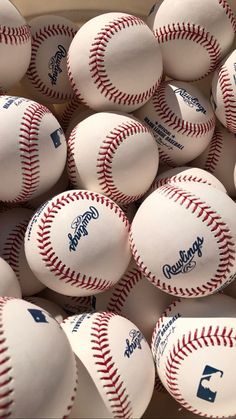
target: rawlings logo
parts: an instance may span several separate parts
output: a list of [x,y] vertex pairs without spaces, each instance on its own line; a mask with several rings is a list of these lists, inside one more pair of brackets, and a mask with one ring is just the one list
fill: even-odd
[[130,358],[130,357],[137,348],[139,349],[143,349],[141,347],[141,342],[144,338],[141,332],[137,330],[133,329],[129,332],[129,337],[130,335],[131,339],[127,338],[126,341],[126,348],[124,352],[124,356]]
[[178,88],[174,90],[175,93],[180,95],[183,99],[186,104],[191,108],[196,107],[196,111],[201,113],[206,114],[206,109],[200,104],[199,99],[190,95],[185,89],[181,88]]
[[202,255],[202,251],[201,251],[204,240],[204,238],[202,237],[197,237],[197,238],[193,243],[191,247],[186,251],[184,250],[180,250],[179,253],[180,258],[178,260],[174,265],[165,264],[162,269],[165,277],[170,280],[173,275],[177,275],[180,273],[187,273],[191,271],[195,268],[197,262],[193,260],[196,254],[199,257],[203,256]]
[[56,85],[57,83],[58,76],[62,71],[61,66],[60,68],[62,58],[66,57],[67,53],[65,49],[62,45],[58,45],[58,49],[53,57],[49,60],[48,67],[51,71],[52,69],[52,74],[50,73],[48,73],[48,75],[52,85]]
[[87,227],[89,223],[90,223],[92,219],[98,219],[99,217],[99,213],[95,207],[91,206],[90,206],[88,211],[87,211],[83,214],[76,217],[73,221],[71,225],[71,227],[74,231],[73,236],[70,232],[68,235],[69,241],[69,250],[71,251],[75,251],[81,238],[88,235]]

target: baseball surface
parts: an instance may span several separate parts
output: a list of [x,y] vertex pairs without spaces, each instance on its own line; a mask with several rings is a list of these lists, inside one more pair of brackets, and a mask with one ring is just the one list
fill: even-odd
[[71,190],[57,195],[49,201],[42,205],[32,218],[27,228],[25,239],[25,251],[27,260],[31,269],[39,280],[48,287],[62,294],[74,296],[84,296],[101,292],[109,288],[119,280],[128,266],[131,255],[128,238],[129,230],[129,223],[123,211],[111,200],[103,195],[84,190]]
[[99,112],[85,119],[74,128],[68,140],[68,171],[69,177],[74,187],[92,190],[104,194],[120,204],[125,204],[137,200],[148,190],[158,170],[159,158],[158,148],[153,135],[146,125],[129,115],[115,112]]
[[77,31],[77,25],[73,22],[61,16],[51,15],[38,16],[30,20],[29,24],[32,37],[32,47],[31,60],[25,76],[22,82],[24,87],[34,99],[54,103],[59,103],[64,102],[72,98],[73,92],[67,72],[66,58],[70,44]]
[[62,174],[66,161],[66,143],[63,131],[58,122],[51,112],[41,104],[25,98],[6,96],[0,96],[0,138],[7,138],[7,141],[1,141],[0,146],[0,200],[15,203],[21,203],[26,201],[43,193],[54,185]]
[[[75,359],[67,338],[58,323],[45,311],[38,306],[22,300],[8,297],[0,297],[1,352],[1,394],[0,413],[1,417],[22,418],[48,418],[63,417],[69,414],[76,389],[76,370]],[[52,357],[48,355],[53,348],[57,348],[53,353],[53,362],[51,362]]]
[[[152,350],[158,374],[162,382],[170,394],[183,406],[194,413],[206,417],[213,417],[224,418],[231,417],[236,414],[234,386],[236,381],[234,371],[236,328],[236,312],[235,299],[225,295],[219,294],[202,299],[188,300],[184,299],[178,300],[169,306],[157,323],[152,340]],[[191,373],[191,380],[188,378]],[[224,403],[227,398],[227,404]]]
[[79,29],[70,46],[68,56],[68,71],[72,86],[77,96],[90,107],[96,111],[111,110],[129,112],[142,106],[152,95],[160,82],[162,75],[162,60],[159,46],[152,32],[144,22],[138,17],[124,13],[116,13],[102,14],[91,19]]
[[42,309],[46,311],[59,323],[60,323],[67,317],[67,313],[58,305],[54,302],[48,300],[37,295],[37,296],[26,297],[25,300],[31,303],[36,305]]
[[214,107],[215,113],[220,122],[232,133],[236,133],[236,51],[235,49],[220,63],[219,67],[215,71],[212,81],[212,102]]
[[[101,312],[97,313],[89,313],[67,318],[62,325],[76,356],[79,360],[78,367],[78,373],[80,377],[80,365],[83,364],[87,371],[86,377],[80,385],[85,389],[77,392],[78,398],[72,411],[74,417],[107,418],[111,417],[134,418],[140,418],[144,412],[151,398],[154,386],[155,369],[149,345],[138,328],[130,321],[114,313],[108,312]],[[97,400],[99,394],[101,401],[96,406],[96,413],[92,402],[94,393]],[[90,386],[88,381],[93,382],[96,386]],[[142,364],[146,368],[139,368]],[[75,410],[78,404],[79,409]]]
[[188,185],[178,186],[167,184],[154,191],[141,205],[132,222],[130,239],[133,256],[144,275],[157,287],[173,295],[187,297],[201,297],[215,292],[224,286],[227,282],[235,279],[236,269],[235,248],[236,233],[235,202],[223,192],[208,185],[192,183],[188,183]]
[[0,257],[0,296],[6,296],[18,298],[22,298],[22,294],[19,282],[16,275],[11,267],[4,259]]
[[1,57],[0,74],[0,94],[3,94],[23,77],[30,63],[31,49],[31,36],[29,27],[24,18],[12,3],[8,0],[1,0],[0,21],[0,53]]
[[213,135],[215,126],[215,118],[213,110],[209,100],[197,87],[189,83],[172,80],[162,83],[148,102],[142,107],[135,112],[135,116],[145,122],[152,131],[159,147],[161,161],[173,167],[182,165],[190,161],[202,153],[209,143]]
[[150,11],[147,20],[149,27],[153,30],[161,49],[165,74],[172,78],[185,81],[192,81],[206,76],[215,69],[220,60],[226,55],[232,46],[236,27],[236,22],[234,14],[227,1],[223,0],[207,0],[202,8],[203,3],[192,0],[178,0],[173,4],[173,0],[161,0],[154,5]]

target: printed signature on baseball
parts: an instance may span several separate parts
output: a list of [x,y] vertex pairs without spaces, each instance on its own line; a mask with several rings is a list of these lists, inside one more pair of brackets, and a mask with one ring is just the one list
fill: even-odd
[[126,348],[124,352],[124,356],[130,358],[134,351],[135,350],[138,348],[138,349],[142,349],[141,344],[141,342],[144,338],[141,332],[137,330],[133,329],[131,331],[130,329],[129,335],[131,338],[132,339],[127,338],[126,341]]
[[180,256],[177,262],[173,265],[165,264],[162,269],[164,274],[167,279],[171,279],[172,275],[177,275],[180,273],[187,273],[191,271],[195,268],[196,264],[196,261],[194,260],[195,256],[202,257],[202,250],[201,250],[204,242],[204,238],[202,237],[197,237],[190,248],[186,251],[187,250],[180,250],[179,252],[179,256]]
[[99,218],[99,213],[95,207],[94,206],[90,206],[88,211],[84,212],[82,215],[78,215],[73,221],[71,224],[71,228],[74,230],[73,234],[69,233],[68,235],[69,241],[69,249],[70,251],[74,251],[77,249],[79,242],[81,238],[88,235],[88,231],[87,229],[88,225],[91,221],[93,219],[95,220]]

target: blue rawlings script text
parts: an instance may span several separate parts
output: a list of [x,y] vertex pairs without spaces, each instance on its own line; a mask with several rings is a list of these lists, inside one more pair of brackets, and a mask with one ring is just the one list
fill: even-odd
[[99,218],[99,213],[95,207],[94,206],[90,206],[88,211],[87,211],[83,214],[76,217],[73,221],[70,227],[74,230],[73,234],[69,233],[68,235],[69,241],[69,249],[70,251],[74,251],[76,250],[78,245],[81,238],[88,235],[88,231],[87,229],[88,225],[91,221],[93,219],[95,220]]

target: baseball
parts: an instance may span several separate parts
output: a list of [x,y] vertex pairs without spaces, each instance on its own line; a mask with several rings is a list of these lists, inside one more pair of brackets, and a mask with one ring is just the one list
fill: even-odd
[[162,76],[162,59],[160,49],[152,32],[141,18],[124,13],[113,12],[99,15],[89,20],[79,29],[70,46],[68,54],[68,71],[72,86],[77,96],[90,107],[97,111],[106,111],[111,110],[129,112],[138,108],[150,98],[159,84]]
[[11,267],[14,271],[19,281],[19,282],[23,296],[29,296],[41,291],[45,287],[35,276],[31,270],[27,262],[24,249],[24,239],[26,230],[33,213],[30,209],[22,208],[13,208],[5,210],[1,213],[0,222],[0,255]]
[[169,183],[174,184],[181,187],[185,187],[185,184],[190,182],[206,184],[222,191],[226,193],[226,190],[224,186],[217,178],[207,171],[196,167],[190,167],[187,166],[183,167],[178,167],[171,169],[165,171],[157,175],[147,193],[144,195],[143,200],[158,188]]
[[11,267],[4,259],[0,257],[0,296],[6,296],[18,298],[22,298],[22,294],[19,282],[16,275]]
[[[83,418],[141,418],[150,401],[154,386],[155,370],[151,352],[148,344],[139,329],[130,321],[114,313],[108,312],[97,312],[72,316],[66,319],[62,325],[78,361],[78,374],[80,378],[75,403],[70,417]],[[100,399],[100,403],[93,402]]]
[[188,81],[192,81],[206,76],[215,69],[220,60],[227,54],[233,44],[236,27],[236,22],[234,14],[226,0],[210,0],[198,2],[194,0],[176,0],[173,6],[173,0],[162,0],[152,7],[147,20],[148,26],[153,30],[161,49],[163,60],[164,73],[170,77],[179,80]]
[[31,303],[36,305],[42,309],[48,312],[58,323],[62,323],[63,320],[67,317],[67,313],[58,305],[54,302],[48,300],[37,295],[37,296],[26,297],[25,300]]
[[51,290],[53,289],[46,288],[37,295],[52,302],[53,302],[60,306],[68,315],[79,314],[86,312],[92,311],[94,309],[94,305],[93,300],[94,300],[94,296],[81,297],[69,296],[57,293],[58,292]]
[[77,31],[77,25],[71,21],[61,16],[51,15],[44,15],[35,17],[29,21],[30,29],[32,37],[32,47],[31,60],[25,76],[22,82],[25,89],[29,91],[30,95],[37,100],[47,101],[53,103],[61,103],[71,99],[73,95],[73,91],[68,77],[66,59],[69,47]]
[[236,174],[235,170],[236,166],[236,144],[235,135],[231,133],[221,125],[217,126],[212,139],[210,143],[203,153],[190,163],[191,165],[199,167],[206,170],[217,178],[225,187],[228,193],[232,198],[236,198]]
[[152,340],[152,350],[158,374],[163,384],[171,395],[184,407],[196,414],[210,418],[214,417],[223,418],[231,417],[236,414],[235,397],[235,386],[236,380],[234,372],[236,345],[235,347],[236,333],[236,312],[235,299],[225,295],[219,294],[202,299],[189,300],[179,299],[169,306],[157,323]]
[[209,143],[213,135],[215,126],[215,118],[213,110],[209,100],[197,87],[189,83],[172,80],[162,83],[148,102],[134,113],[139,119],[145,122],[152,131],[159,147],[160,157],[160,161],[174,167],[186,164],[202,153]]
[[61,175],[65,166],[67,149],[64,134],[58,122],[51,112],[41,104],[25,98],[6,96],[0,96],[0,137],[8,140],[0,142],[0,200],[15,203],[21,203],[42,194],[52,187],[57,181]]
[[216,116],[225,127],[232,133],[236,133],[236,50],[233,50],[220,64],[218,68],[215,70],[212,81],[212,101],[215,111]]
[[[20,299],[0,297],[1,356],[1,396],[0,417],[23,418],[61,418],[67,416],[70,412],[76,389],[76,367],[74,355],[67,338],[58,323],[45,311],[38,306]],[[51,357],[52,348],[56,349]]]
[[68,141],[68,171],[69,177],[74,187],[84,189],[92,190],[103,194],[120,204],[126,204],[137,200],[147,191],[155,177],[158,169],[159,159],[159,154],[157,145],[151,132],[144,124],[128,114],[124,114],[112,112],[100,112],[92,115],[79,123],[73,130]]
[[153,286],[143,275],[133,260],[132,260],[124,276],[119,280],[117,284],[109,290],[99,294],[95,298],[96,302],[95,305],[96,311],[112,311],[132,321],[140,330],[148,342],[151,342],[151,337],[157,320],[166,308],[172,301],[173,297]]
[[62,294],[73,296],[84,296],[101,292],[109,288],[119,280],[127,268],[131,256],[129,244],[129,223],[123,211],[111,200],[103,195],[84,190],[71,190],[57,195],[41,206],[32,218],[27,228],[25,239],[25,251],[27,260],[31,269],[39,280],[49,288]]
[[30,63],[31,49],[31,36],[28,24],[14,5],[8,0],[1,0],[0,21],[0,53],[1,57],[0,76],[0,94],[3,94],[23,77]]
[[222,288],[228,281],[232,281],[236,274],[236,261],[235,250],[236,232],[235,203],[228,195],[221,191],[208,185],[193,183],[189,183],[180,187],[172,184],[167,184],[154,191],[141,205],[132,222],[130,239],[133,256],[144,275],[156,286],[166,292],[176,296],[189,297],[201,297],[215,292]]

